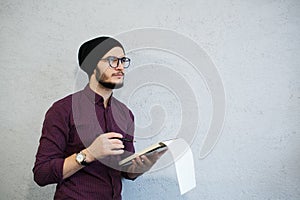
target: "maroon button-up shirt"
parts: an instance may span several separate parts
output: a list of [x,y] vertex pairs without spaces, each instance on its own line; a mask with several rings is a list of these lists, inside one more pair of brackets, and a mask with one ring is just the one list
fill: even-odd
[[[68,96],[54,103],[50,109],[46,113],[39,145],[33,170],[34,174],[34,180],[41,186],[54,183],[57,183],[54,199],[81,199],[90,200],[101,199],[108,200],[112,199],[117,200],[121,199],[122,182],[121,181],[122,176],[128,178],[127,174],[113,167],[122,156],[112,156],[102,161],[95,161],[88,166],[83,168],[68,178],[64,179],[62,175],[64,159],[72,154],[77,153],[91,144],[96,137],[103,133],[110,132],[115,132],[120,133],[126,138],[133,139],[134,127],[134,118],[132,112],[122,103],[113,97],[110,98],[107,107],[104,108],[102,97],[91,90],[88,85],[83,90]],[[134,147],[132,142],[124,142],[126,152],[134,152]]]

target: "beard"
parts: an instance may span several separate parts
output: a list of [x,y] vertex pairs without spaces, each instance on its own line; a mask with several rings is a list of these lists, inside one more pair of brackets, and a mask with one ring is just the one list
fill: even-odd
[[105,80],[109,78],[104,74],[101,75],[100,70],[96,68],[96,79],[100,85],[101,84],[104,87],[110,89],[118,89],[122,87],[123,87],[124,84],[123,81],[120,83],[114,83],[106,81]]

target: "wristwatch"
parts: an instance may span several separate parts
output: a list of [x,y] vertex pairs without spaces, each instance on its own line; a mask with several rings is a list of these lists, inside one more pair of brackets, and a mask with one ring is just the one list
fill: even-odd
[[86,154],[82,152],[80,152],[76,154],[76,160],[78,164],[79,162],[79,164],[84,166],[88,166],[88,164],[85,159],[86,159]]

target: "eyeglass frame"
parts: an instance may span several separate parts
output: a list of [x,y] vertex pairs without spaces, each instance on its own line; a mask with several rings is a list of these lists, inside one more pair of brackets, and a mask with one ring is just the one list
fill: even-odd
[[[130,64],[131,59],[127,57],[125,57],[119,58],[115,56],[108,56],[108,57],[100,59],[101,60],[109,61],[108,62],[110,67],[112,68],[116,68],[119,67],[120,62],[120,60],[122,64],[123,63],[126,61],[121,61],[125,59],[129,60],[126,62],[128,62],[128,66],[124,67],[124,66],[122,67],[127,68],[131,65]],[[115,61],[112,59],[116,59],[118,60],[117,65],[116,67],[113,67],[111,64],[112,61]]]

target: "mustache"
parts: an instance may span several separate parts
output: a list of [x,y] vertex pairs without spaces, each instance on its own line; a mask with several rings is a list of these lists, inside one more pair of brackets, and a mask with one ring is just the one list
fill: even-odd
[[120,75],[124,76],[124,72],[116,72],[118,73],[113,73],[112,76],[120,76]]

